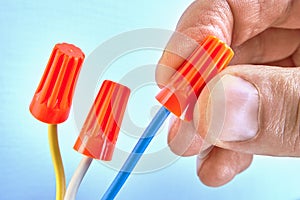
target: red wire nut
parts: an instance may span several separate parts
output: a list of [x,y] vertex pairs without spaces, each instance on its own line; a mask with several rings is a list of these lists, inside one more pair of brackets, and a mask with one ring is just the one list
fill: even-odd
[[41,80],[30,105],[30,111],[34,117],[43,122],[50,124],[56,124],[64,122],[68,117],[69,114],[75,87],[82,64],[85,56],[83,52],[77,47],[71,44],[64,43],[60,44],[56,44],[53,50],[43,75]]
[[87,156],[95,159],[106,160],[106,161],[111,160],[122,121],[128,100],[130,93],[130,89],[120,84],[107,80],[103,82],[103,83],[83,126],[79,136],[74,146],[75,150]]
[[221,41],[217,38],[213,36],[209,36],[203,41],[201,45],[196,48],[193,52],[183,63],[177,71],[172,77],[169,84],[164,87],[159,93],[156,97],[159,102],[164,106],[171,112],[180,118],[184,114],[185,120],[190,121],[192,117],[194,106],[200,93],[206,84],[208,82],[222,70],[227,66],[234,54],[232,50],[225,43]]

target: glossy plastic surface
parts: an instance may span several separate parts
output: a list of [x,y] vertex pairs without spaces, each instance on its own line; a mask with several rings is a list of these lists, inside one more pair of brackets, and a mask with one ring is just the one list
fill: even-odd
[[74,146],[75,150],[89,157],[97,159],[106,160],[111,160],[122,121],[130,93],[130,89],[120,84],[107,80],[103,82],[103,83],[93,104],[92,108],[91,108],[77,140]]
[[221,41],[217,38],[213,36],[209,36],[204,40],[202,44],[195,49],[193,53],[189,56],[172,77],[170,83],[160,91],[160,93],[156,96],[157,100],[176,116],[181,117],[184,113],[184,119],[191,120],[194,106],[197,99],[205,85],[209,81],[227,66],[233,56],[233,51],[225,43]]
[[34,117],[43,122],[50,124],[56,124],[64,122],[68,117],[69,114],[75,87],[82,64],[85,56],[83,52],[77,47],[71,44],[63,43],[61,44],[56,44],[53,50],[41,80],[30,105],[30,111]]

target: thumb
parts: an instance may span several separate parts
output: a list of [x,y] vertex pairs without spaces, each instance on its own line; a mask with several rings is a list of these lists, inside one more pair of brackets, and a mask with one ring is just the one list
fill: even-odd
[[201,136],[207,141],[217,146],[228,149],[245,153],[280,156],[300,156],[300,73],[299,68],[286,68],[266,66],[250,65],[231,66],[225,70],[220,74],[222,78],[212,80],[203,91],[200,96],[194,111],[194,123]]

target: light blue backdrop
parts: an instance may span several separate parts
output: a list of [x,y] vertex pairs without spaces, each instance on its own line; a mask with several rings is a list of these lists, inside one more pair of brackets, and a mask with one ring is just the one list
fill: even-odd
[[[55,181],[49,153],[47,140],[46,125],[36,121],[29,113],[28,106],[42,74],[52,48],[58,42],[67,42],[76,44],[88,55],[101,43],[117,34],[139,28],[161,28],[173,30],[181,14],[192,1],[154,0],[149,1],[129,0],[125,1],[119,0],[85,1],[61,1],[55,0],[46,2],[45,1],[0,1],[0,43],[1,47],[0,60],[1,65],[0,80],[1,87],[0,100],[0,129],[1,133],[0,154],[0,199],[4,200],[9,199],[54,199],[55,191]],[[226,199],[300,199],[300,171],[299,173],[300,159],[261,157],[255,157],[252,166],[227,185],[219,188],[209,188],[199,182],[195,172],[195,158],[182,158],[173,164],[161,170],[145,174],[132,175],[123,189],[119,194],[117,199]],[[117,172],[97,162],[94,162],[83,182],[78,195],[78,199],[99,199]],[[60,127],[60,143],[66,169],[66,174],[69,179],[82,156],[71,149],[78,133],[72,113],[69,120]],[[156,55],[150,63],[155,63],[160,56]]]

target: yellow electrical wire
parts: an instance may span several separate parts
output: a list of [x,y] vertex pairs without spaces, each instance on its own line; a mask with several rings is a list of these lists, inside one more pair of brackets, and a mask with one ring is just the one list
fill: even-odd
[[64,198],[65,193],[66,189],[66,185],[64,169],[60,152],[60,147],[59,149],[57,130],[57,125],[55,125],[49,124],[48,129],[48,138],[49,142],[50,150],[51,155],[54,168],[55,175],[56,181],[56,200],[63,200]]

